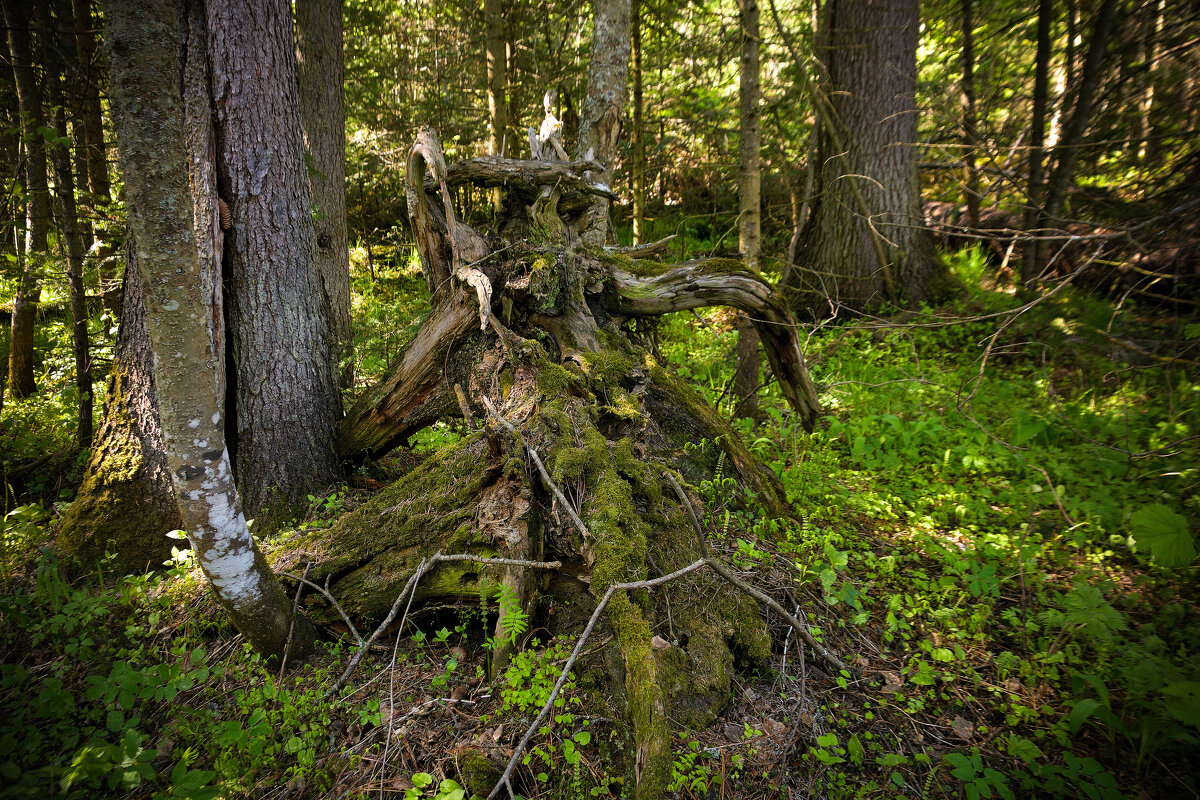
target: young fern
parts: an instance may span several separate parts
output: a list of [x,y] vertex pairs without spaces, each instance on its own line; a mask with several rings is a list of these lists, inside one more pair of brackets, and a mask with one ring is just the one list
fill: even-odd
[[500,585],[497,595],[501,608],[499,638],[515,646],[518,638],[529,630],[529,616],[522,608],[520,598],[517,591],[506,585]]

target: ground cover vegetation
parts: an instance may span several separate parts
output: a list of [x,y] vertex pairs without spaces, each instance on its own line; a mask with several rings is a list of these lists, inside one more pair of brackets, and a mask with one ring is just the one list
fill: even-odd
[[[169,419],[154,406],[171,396],[140,329],[157,324],[143,297],[155,274],[140,211],[146,178],[127,148],[127,57],[118,45],[131,3],[5,3],[3,262],[0,295],[7,303],[0,435],[5,497],[0,538],[0,797],[722,797],[1196,797],[1200,728],[1200,644],[1195,532],[1200,513],[1200,323],[1197,319],[1198,17],[1185,2],[891,4],[920,37],[861,32],[872,2],[510,3],[309,3],[296,11],[303,132],[281,130],[311,182],[313,227],[289,245],[326,277],[344,257],[345,285],[323,278],[325,383],[340,385],[342,426],[309,437],[343,457],[336,482],[295,481],[290,468],[237,467],[262,426],[291,424],[287,414],[258,418],[237,375],[260,330],[251,302],[205,310],[216,370],[213,425],[230,452],[206,448],[205,464],[234,464],[239,485],[230,497],[294,611],[268,645],[226,614],[230,597],[186,514],[161,525],[136,508],[173,508]],[[238,111],[185,118],[191,164],[212,163],[191,175],[202,295],[206,254],[256,246],[240,237],[260,195],[236,192]],[[236,37],[221,38],[228,4],[213,0],[161,15],[189,45],[162,51],[178,98],[272,70],[239,71]],[[912,70],[911,130],[865,119],[854,75],[888,69],[886,105],[905,91],[906,57]],[[344,131],[345,218],[329,197],[328,130]],[[757,116],[759,202],[746,200],[748,112]],[[311,80],[344,83],[344,121],[322,106]],[[238,258],[225,263],[225,291],[249,282]],[[920,186],[885,174],[907,157]]]

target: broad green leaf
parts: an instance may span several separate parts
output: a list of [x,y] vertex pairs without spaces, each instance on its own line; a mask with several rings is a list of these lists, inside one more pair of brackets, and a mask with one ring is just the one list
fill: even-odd
[[1135,545],[1138,549],[1149,553],[1157,564],[1167,568],[1188,566],[1196,556],[1195,542],[1186,519],[1165,505],[1156,503],[1142,507],[1132,515],[1131,530]]
[[1164,705],[1168,713],[1179,721],[1194,727],[1200,727],[1200,681],[1182,681],[1167,686],[1161,691],[1166,697]]

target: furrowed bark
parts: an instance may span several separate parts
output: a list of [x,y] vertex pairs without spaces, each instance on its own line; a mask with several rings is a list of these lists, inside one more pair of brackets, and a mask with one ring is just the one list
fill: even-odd
[[[589,69],[588,88],[582,110],[576,153],[578,159],[594,159],[604,165],[604,170],[592,176],[595,181],[605,186],[612,186],[614,154],[621,129],[621,118],[626,102],[626,88],[631,45],[630,38],[631,0],[595,0],[592,53]],[[590,220],[583,230],[583,240],[590,245],[602,245],[606,243],[609,231],[608,217],[609,203],[597,197],[591,204]]]
[[340,385],[344,388],[354,385],[353,344],[350,307],[351,299],[346,205],[344,77],[342,27],[342,0],[299,0],[295,5],[299,99],[306,147],[312,163],[309,179],[317,246],[316,259],[326,299],[329,305],[336,359],[341,366],[339,373]]
[[[179,53],[203,54],[202,41],[189,36],[187,50],[182,45],[181,8],[154,0],[114,0],[106,10],[106,38],[110,48],[113,80],[112,97],[131,225],[138,250],[138,267],[145,284],[146,316],[166,454],[179,511],[198,559],[219,600],[237,626],[260,652],[275,656],[283,652],[292,622],[292,605],[257,550],[243,516],[224,439],[220,317],[214,317],[213,298],[220,292],[220,278],[198,245],[194,204],[191,196],[184,106],[178,81],[181,74]],[[297,620],[289,652],[297,659],[310,648],[315,633],[303,618]],[[189,35],[202,29],[193,15],[188,28]],[[215,217],[201,227],[200,237],[218,223]]]
[[316,243],[304,160],[290,4],[284,0],[251,3],[211,0],[206,5],[220,186],[231,213],[225,281],[227,292],[236,414],[233,448],[244,503],[256,513],[298,503],[309,492],[323,490],[336,481],[340,472],[333,441],[341,413],[334,355],[334,334],[316,260]]

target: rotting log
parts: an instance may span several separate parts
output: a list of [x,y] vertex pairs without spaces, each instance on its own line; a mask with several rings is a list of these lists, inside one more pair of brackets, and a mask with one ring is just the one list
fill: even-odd
[[[661,252],[664,243],[639,251],[583,244],[593,200],[611,192],[588,177],[589,162],[542,162],[488,157],[447,167],[433,131],[421,130],[408,158],[408,198],[414,236],[431,294],[431,313],[390,375],[347,414],[338,440],[344,458],[376,457],[441,417],[485,419],[490,426],[436,453],[326,531],[314,531],[290,545],[283,566],[305,559],[314,563],[308,577],[337,596],[348,614],[373,621],[383,618],[421,565],[439,551],[526,561],[562,561],[562,569],[550,571],[456,561],[433,563],[416,584],[413,609],[459,604],[477,608],[480,596],[504,584],[533,615],[537,596],[550,598],[560,612],[537,620],[556,635],[576,635],[609,588],[665,575],[712,554],[672,487],[681,481],[696,485],[719,473],[736,478],[741,503],[757,502],[775,517],[792,514],[778,479],[754,459],[726,421],[668,367],[631,342],[626,323],[709,305],[730,305],[753,318],[785,397],[803,423],[811,428],[820,411],[791,315],[768,284],[734,260],[705,260],[673,266],[635,257]],[[706,725],[729,701],[734,668],[764,661],[771,651],[764,621],[754,602],[706,570],[649,590],[613,592],[604,613],[606,644],[579,665],[580,683],[625,724],[627,762],[620,763],[641,798],[661,798],[670,775],[670,720],[694,727]],[[493,232],[479,232],[457,219],[448,186],[462,182],[507,188]]]

